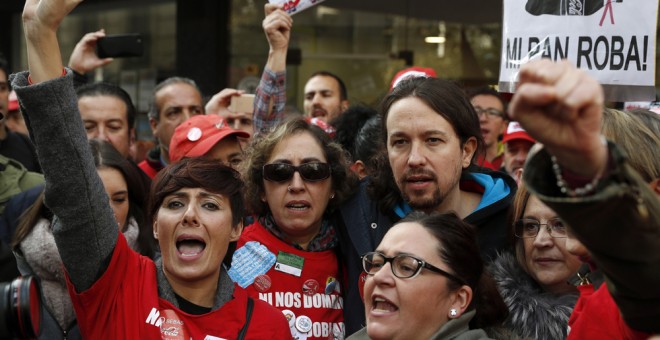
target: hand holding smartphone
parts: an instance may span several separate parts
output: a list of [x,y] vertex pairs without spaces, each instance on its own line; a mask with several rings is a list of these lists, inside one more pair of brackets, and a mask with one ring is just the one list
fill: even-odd
[[109,58],[132,57],[138,57],[143,55],[143,41],[141,35],[138,33],[130,33],[132,34],[108,35],[97,40],[96,48],[96,52],[99,58]]

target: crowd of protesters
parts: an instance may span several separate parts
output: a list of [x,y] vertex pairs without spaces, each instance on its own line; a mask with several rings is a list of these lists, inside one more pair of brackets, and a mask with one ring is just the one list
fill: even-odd
[[224,88],[207,102],[193,79],[173,76],[156,85],[148,118],[155,141],[150,150],[139,152],[135,138],[135,108],[127,92],[112,83],[87,83],[84,74],[113,61],[94,55],[95,42],[106,34],[103,30],[84,35],[64,68],[56,34],[60,23],[82,0],[26,0],[23,16],[29,70],[10,75],[6,63],[0,60],[0,267],[3,281],[23,274],[38,277],[41,285],[41,339],[602,339],[648,339],[660,332],[660,156],[660,115],[642,109],[631,112],[605,108],[603,90],[596,80],[566,61],[535,60],[520,68],[517,90],[509,103],[493,87],[466,89],[426,68],[414,67],[397,73],[378,108],[351,104],[344,81],[329,71],[314,72],[304,86],[304,114],[291,117],[286,108],[286,59],[294,20],[279,5],[267,4],[262,25],[270,49],[251,112],[236,112],[230,102],[246,93]]

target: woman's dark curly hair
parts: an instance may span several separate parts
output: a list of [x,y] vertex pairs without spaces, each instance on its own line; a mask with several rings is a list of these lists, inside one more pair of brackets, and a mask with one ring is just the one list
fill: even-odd
[[267,162],[276,146],[285,139],[296,134],[308,133],[316,140],[321,147],[327,162],[331,167],[331,181],[335,196],[329,203],[325,213],[333,211],[349,196],[356,180],[355,176],[348,168],[348,162],[344,151],[338,144],[334,143],[324,131],[300,118],[296,118],[285,122],[278,126],[271,132],[252,141],[247,151],[248,158],[241,165],[241,171],[246,186],[244,194],[245,200],[249,213],[262,216],[268,213],[269,209],[267,202],[262,201],[264,191],[263,167]]

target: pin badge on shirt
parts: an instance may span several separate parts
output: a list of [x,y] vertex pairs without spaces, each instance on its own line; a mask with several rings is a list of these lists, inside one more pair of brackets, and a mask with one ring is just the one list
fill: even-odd
[[320,286],[318,281],[314,279],[309,279],[304,282],[304,283],[302,287],[303,293],[308,296],[312,296],[318,292]]
[[308,333],[312,328],[312,321],[308,316],[302,315],[297,318],[295,323],[296,325],[296,329],[302,333]]
[[286,310],[282,310],[282,312],[287,320],[289,324],[290,328],[296,327],[295,326],[296,317],[294,312],[284,309]]
[[262,275],[258,275],[254,280],[254,288],[258,291],[262,293],[263,293],[269,290],[272,284],[271,278],[268,275],[264,274]]
[[304,263],[304,258],[296,255],[280,251],[278,254],[276,263],[274,269],[278,271],[293,275],[299,277],[301,276]]
[[336,291],[339,293],[339,284],[335,278],[330,276],[329,276],[326,281],[325,292],[326,295],[330,295]]

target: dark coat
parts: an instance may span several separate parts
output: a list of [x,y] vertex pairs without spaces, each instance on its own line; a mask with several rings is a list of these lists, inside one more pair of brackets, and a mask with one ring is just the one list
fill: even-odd
[[510,312],[504,326],[515,332],[522,338],[531,338],[541,340],[546,339],[550,340],[566,338],[568,321],[578,297],[578,293],[559,296],[546,292],[523,269],[512,254],[507,252],[500,255],[489,267],[490,272]]

